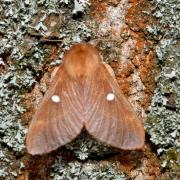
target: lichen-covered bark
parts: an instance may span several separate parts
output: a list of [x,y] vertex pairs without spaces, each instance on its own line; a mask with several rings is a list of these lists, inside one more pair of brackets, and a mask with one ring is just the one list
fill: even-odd
[[163,173],[160,179],[180,179],[180,153],[179,149],[180,141],[180,113],[179,115],[180,107],[180,92],[179,88],[180,70],[180,64],[179,59],[180,45],[178,41],[180,34],[179,27],[180,29],[180,21],[177,3],[178,2],[174,0],[168,1],[165,0],[160,2],[153,0],[153,4],[155,5],[155,10],[153,15],[158,18],[158,23],[156,26],[148,27],[148,31],[151,33],[153,38],[158,40],[156,47],[157,61],[161,71],[156,78],[156,83],[157,85],[153,96],[146,123],[147,132],[150,136],[150,140],[155,146],[157,153],[158,157],[160,160],[161,166]]
[[[137,179],[179,179],[179,130],[180,118],[179,114],[180,98],[179,80],[180,76],[179,51],[180,47],[178,42],[180,26],[178,0],[151,0],[105,0],[101,1],[95,0],[90,1],[86,0],[36,0],[0,0],[0,118],[0,179],[10,180],[61,179]],[[73,142],[49,154],[41,156],[32,156],[27,154],[24,143],[27,128],[37,107],[48,87],[51,73],[56,65],[61,64],[64,53],[72,44],[84,41],[93,43],[101,53],[105,62],[109,63],[113,69],[121,89],[132,104],[138,115],[144,119],[147,135],[146,144],[142,151],[119,151],[96,141],[84,132]]]

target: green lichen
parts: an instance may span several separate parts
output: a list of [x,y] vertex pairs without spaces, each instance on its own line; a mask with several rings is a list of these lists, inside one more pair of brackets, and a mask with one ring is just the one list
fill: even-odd
[[180,154],[176,148],[173,148],[169,149],[166,153],[165,152],[161,158],[161,164],[162,168],[164,168],[166,172],[166,173],[163,175],[167,177],[167,179],[171,179],[169,178],[175,179],[180,177],[180,171],[179,173],[180,165]]

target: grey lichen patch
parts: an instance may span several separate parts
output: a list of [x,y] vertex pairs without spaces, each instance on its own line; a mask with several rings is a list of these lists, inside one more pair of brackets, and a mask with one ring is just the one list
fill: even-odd
[[70,0],[38,0],[37,3],[38,4],[42,6],[47,7],[45,8],[52,12],[53,11],[61,11],[60,8],[64,7],[62,6],[67,7],[67,5],[69,9],[72,9],[71,13],[74,14],[80,13],[84,13],[89,7],[91,4],[89,0],[72,0],[74,1]]
[[121,165],[117,162],[110,162],[106,161],[102,162],[90,161],[85,163],[81,163],[76,161],[70,162],[64,161],[62,157],[59,157],[53,166],[52,165],[53,171],[56,173],[51,173],[51,177],[55,180],[67,179],[68,180],[87,180],[89,179],[94,180],[99,179],[112,180],[110,179],[117,180],[125,180],[127,176],[119,167]]
[[85,9],[91,5],[90,1],[88,0],[74,0],[74,8],[72,12],[74,14],[80,13],[85,11]]
[[116,151],[110,147],[106,145],[103,143],[98,142],[85,132],[84,132],[80,134],[80,135],[76,140],[71,143],[65,146],[68,150],[72,150],[77,158],[81,160],[85,160],[91,157],[95,157],[99,156],[100,157],[106,155],[110,153],[114,153],[118,151]]
[[157,87],[154,94],[150,108],[150,112],[146,126],[148,134],[150,135],[150,140],[156,145],[158,153],[162,162],[162,168],[164,168],[165,172],[161,179],[179,178],[178,171],[177,170],[180,165],[178,157],[180,156],[180,150],[179,152],[180,143],[179,139],[180,135],[180,113],[179,115],[180,107],[180,71],[179,54],[180,46],[177,40],[179,36],[180,21],[179,14],[179,5],[177,0],[166,0],[162,1],[156,0],[151,1],[154,6],[154,15],[158,20],[159,23],[151,27],[147,27],[148,31],[152,34],[152,37],[158,41],[156,48],[157,59],[160,67],[161,67],[161,72],[156,79],[157,83]]
[[19,168],[19,171],[23,170],[24,166],[23,161],[22,163],[20,159],[18,160],[14,157],[13,153],[8,149],[0,145],[0,179],[14,180],[14,178],[18,176],[17,168],[18,170]]
[[174,43],[179,36],[180,34],[180,30],[179,32],[180,27],[179,8],[180,8],[177,0],[165,0],[161,1],[157,0],[152,0],[151,2],[154,6],[154,11],[153,15],[158,19],[158,24],[152,26],[148,26],[147,29],[149,33],[153,36],[151,37],[159,41],[157,46],[156,49],[157,56],[159,61],[162,61],[164,58],[165,53],[166,55],[167,47],[170,45]]
[[[150,109],[150,114],[147,121],[146,125],[147,131],[150,136],[150,140],[156,145],[158,154],[162,156],[164,160],[162,164],[163,168],[170,167],[175,170],[170,164],[178,165],[177,159],[170,158],[168,154],[174,149],[176,152],[177,156],[180,156],[180,150],[179,152],[180,143],[179,139],[180,135],[180,113],[179,115],[180,109],[180,74],[179,49],[180,49],[179,45],[170,46],[167,50],[167,54],[164,58],[164,64],[161,72],[157,78],[157,88],[154,95]],[[167,160],[164,159],[165,154],[167,155]]]
[[59,32],[61,27],[62,21],[62,16],[63,12],[61,11],[50,11],[41,10],[33,21],[32,25],[30,26],[29,33],[30,35],[35,36],[44,37],[45,39],[56,38],[58,39],[59,37]]
[[[178,138],[180,134],[180,117],[179,113],[180,109],[180,83],[179,78],[180,80],[180,74],[179,49],[180,49],[179,45],[170,46],[167,50],[167,54],[164,58],[164,64],[161,72],[157,78],[157,88],[154,95],[150,109],[149,124],[147,127],[148,131],[151,135],[151,139],[155,144],[159,146],[158,152],[160,153],[167,149],[171,147],[179,147],[180,143]],[[150,127],[154,127],[153,129]]]
[[[64,52],[68,50],[71,46],[72,44],[81,42],[89,40],[92,34],[90,29],[86,24],[84,18],[74,18],[73,20],[70,10],[72,10],[75,14],[78,12],[83,12],[88,11],[89,7],[90,4],[88,0],[76,1],[75,0],[75,4],[78,3],[78,5],[83,7],[78,10],[73,9],[73,3],[68,1],[67,2],[63,1],[55,1],[51,0],[53,1],[38,1],[44,9],[38,12],[39,16],[35,20],[30,27],[30,35],[37,37],[41,37],[41,42],[59,42],[58,46],[60,50],[58,59],[53,60],[55,61],[50,65],[56,65],[60,64],[63,58],[64,54]],[[64,5],[64,4],[68,4],[68,8]]]
[[[0,48],[1,70],[2,68],[0,79],[0,145],[1,149],[0,168],[0,179],[14,179],[20,172],[21,168],[13,165],[18,161],[15,156],[22,155],[25,149],[24,140],[27,129],[21,124],[23,120],[20,116],[26,111],[22,104],[22,100],[24,97],[24,93],[31,89],[35,83],[37,78],[41,75],[45,60],[48,53],[48,49],[44,46],[35,41],[30,40],[26,37],[28,33],[28,28],[31,23],[33,17],[37,11],[37,4],[33,1],[26,1],[22,2],[18,1],[0,1],[0,31],[2,35],[0,37]],[[11,153],[11,159],[9,157]],[[21,158],[18,160],[21,161]]]
[[179,15],[179,4],[177,0],[162,0],[164,1],[157,0],[153,0],[151,1],[154,6],[154,14],[153,14],[159,21],[158,20],[158,25],[152,27],[148,27],[149,32],[152,32],[153,34],[159,36],[157,35],[163,34],[163,39],[166,38],[171,39],[172,37],[175,39],[179,37],[180,22]]
[[67,19],[67,21],[62,27],[60,31],[60,36],[63,40],[63,42],[61,46],[64,51],[68,49],[69,49],[70,45],[74,44],[72,43],[77,43],[88,40],[91,36],[91,31],[83,21],[77,21],[72,19],[70,20]]

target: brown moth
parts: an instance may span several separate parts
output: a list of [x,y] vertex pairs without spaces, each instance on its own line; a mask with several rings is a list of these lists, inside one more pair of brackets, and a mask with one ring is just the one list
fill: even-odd
[[144,144],[144,131],[142,123],[136,115],[131,105],[121,91],[115,78],[112,73],[112,69],[108,65],[104,64],[97,50],[92,46],[88,44],[75,44],[65,55],[64,60],[56,72],[53,78],[49,88],[44,97],[30,125],[26,140],[27,149],[30,154],[44,154],[56,149],[70,142],[80,134],[83,128],[93,137],[98,140],[114,147],[126,150],[140,149]]

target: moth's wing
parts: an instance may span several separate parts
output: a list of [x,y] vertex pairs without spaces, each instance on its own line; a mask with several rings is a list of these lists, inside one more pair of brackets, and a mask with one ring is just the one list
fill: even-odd
[[[85,126],[87,130],[93,137],[114,147],[127,150],[140,149],[144,144],[144,131],[142,123],[134,111],[132,107],[126,98],[121,91],[115,78],[106,66],[102,64],[100,69],[94,77],[88,82],[86,86],[88,87],[86,91],[88,95],[87,105],[88,109],[87,114],[87,120]],[[115,97],[114,96],[114,100],[110,101],[107,100],[107,96],[109,93],[113,93]]]
[[[76,82],[72,81],[67,74],[63,70],[63,68],[60,68],[52,80],[51,85],[45,95],[30,125],[26,140],[27,149],[29,153],[34,155],[39,154],[47,153],[58,148],[58,147],[62,146],[76,138],[78,134],[80,134],[81,130],[83,126],[82,119],[81,114],[82,116],[82,111],[80,103],[77,97],[79,92],[77,87]],[[58,102],[53,102],[52,96],[58,96],[60,101]]]

